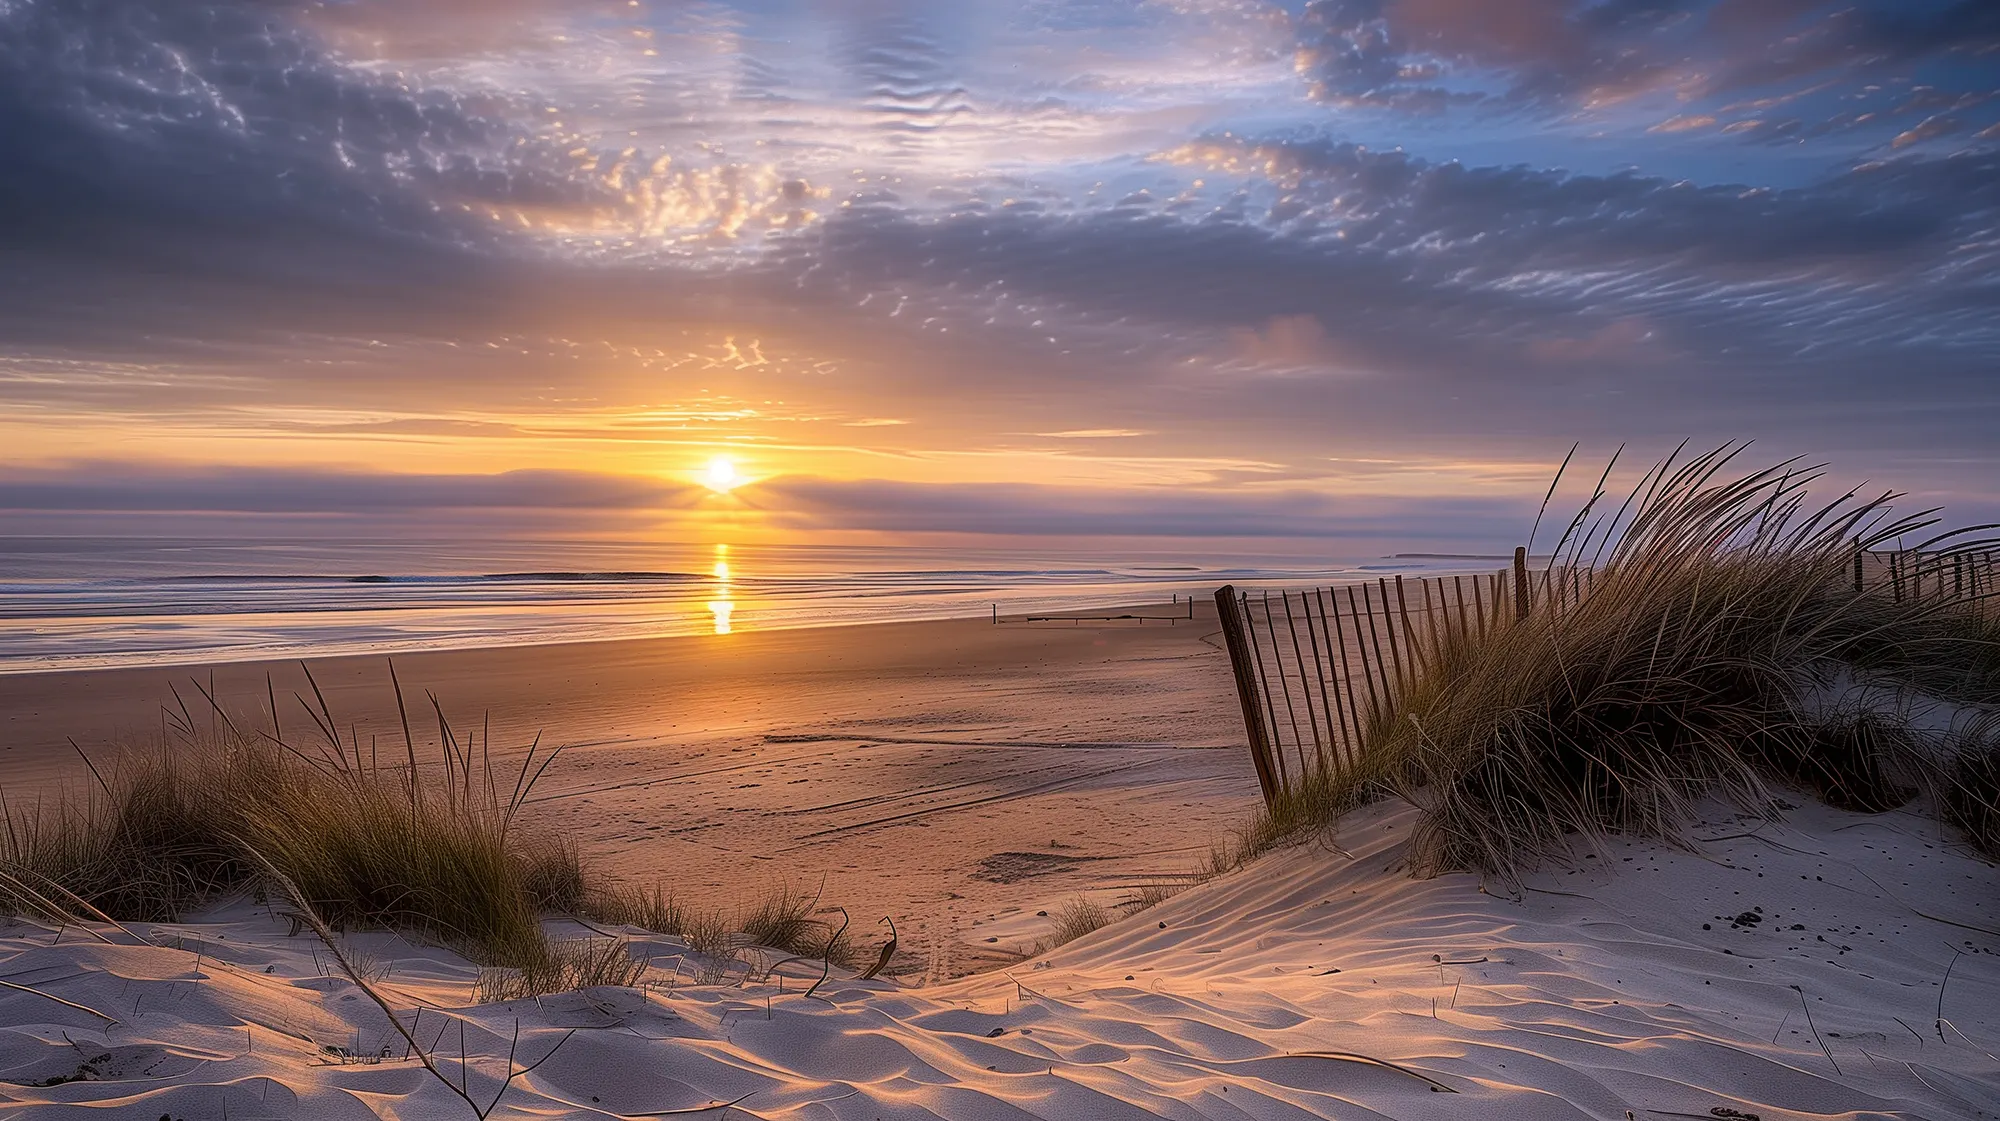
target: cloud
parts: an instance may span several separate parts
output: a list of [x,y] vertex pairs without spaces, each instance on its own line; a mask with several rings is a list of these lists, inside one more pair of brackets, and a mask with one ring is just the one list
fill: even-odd
[[121,463],[81,463],[52,468],[11,471],[0,477],[0,514],[65,513],[137,513],[153,515],[253,515],[291,518],[424,517],[461,512],[588,514],[612,512],[652,512],[686,505],[700,493],[697,488],[648,478],[570,471],[525,470],[483,475],[459,475],[233,467],[167,467]]
[[[653,478],[575,471],[517,471],[486,475],[402,474],[333,470],[156,467],[108,461],[9,473],[0,479],[0,528],[13,533],[132,531],[235,534],[241,532],[360,535],[415,532],[603,534],[643,531],[719,501],[700,488]],[[1499,541],[1518,534],[1532,512],[1525,498],[1391,500],[1364,496],[1338,497],[1307,489],[1168,489],[998,484],[932,484],[787,475],[739,486],[733,517],[753,516],[778,527],[805,531],[1021,537],[1101,536],[1446,541]]]
[[840,481],[788,475],[756,484],[757,495],[781,522],[803,529],[852,529],[904,534],[927,533],[1044,537],[1311,538],[1377,542],[1387,540],[1503,541],[1519,535],[1533,511],[1526,499],[1388,499],[1358,496],[1342,498],[1311,491],[1116,489],[998,484],[928,484],[873,480]]
[[1960,121],[1948,116],[1941,114],[1927,118],[1909,129],[1897,135],[1891,142],[1891,147],[1898,150],[1935,138],[1951,134],[1958,131],[1963,127]]
[[1242,464],[1310,490],[1327,455],[1538,454],[1578,433],[1750,435],[1986,461],[1996,414],[1991,294],[2000,276],[2000,149],[1993,148],[1990,5],[1643,0],[1321,0],[1302,9],[1239,3],[696,5],[246,0],[0,0],[0,428],[42,456],[185,452],[197,440],[261,441],[262,454],[368,463],[386,446],[427,472],[476,440],[482,463],[642,464],[655,443],[728,438],[813,456],[874,457],[848,472],[958,470],[1026,453],[1051,478],[1208,477]]
[[1128,438],[1152,435],[1144,430],[1109,428],[1101,429],[1077,429],[1036,433],[1034,434],[1045,438],[1066,439],[1083,439],[1087,440]]
[[1950,97],[1989,90],[1978,60],[2000,44],[2000,14],[1981,0],[1864,0],[1860,4],[1807,0],[1525,0],[1500,4],[1480,0],[1312,0],[1298,20],[1297,65],[1320,100],[1433,114],[1455,104],[1550,113],[1600,110],[1642,97],[1671,97],[1685,108],[1656,131],[1669,132],[1711,125],[1716,117],[1685,106],[1717,106],[1749,92],[1763,107],[1803,98],[1833,120],[1865,81],[1873,93],[1914,78],[1943,85]]

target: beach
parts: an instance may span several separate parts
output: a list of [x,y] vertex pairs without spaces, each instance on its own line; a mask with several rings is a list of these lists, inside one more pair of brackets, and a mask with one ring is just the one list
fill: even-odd
[[[1707,798],[1680,845],[1634,836],[1579,837],[1518,880],[1466,872],[1411,876],[1425,815],[1407,800],[1380,797],[1231,869],[1210,866],[1211,844],[1239,834],[1260,804],[1211,604],[1190,620],[943,621],[409,654],[394,663],[419,754],[435,753],[442,709],[459,743],[490,739],[503,766],[534,741],[566,747],[525,808],[531,820],[571,838],[596,870],[738,918],[777,888],[805,898],[828,927],[845,925],[864,962],[895,937],[877,977],[742,939],[720,960],[683,936],[564,914],[541,920],[554,945],[611,945],[637,965],[637,981],[495,1000],[489,970],[423,936],[368,928],[315,933],[274,893],[234,894],[176,922],[53,923],[22,917],[1,929],[0,1117],[334,1118],[504,1116],[841,1119],[1291,1118],[1495,1119],[1997,1117],[2000,921],[1988,861],[1941,827],[1921,802],[1882,814],[1784,800],[1782,821]],[[175,728],[232,722],[316,752],[325,742],[306,705],[331,713],[349,751],[393,761],[405,751],[394,686],[383,658],[245,664],[0,676],[10,798],[91,782],[79,749],[99,767]],[[1103,928],[1059,936],[1063,913],[1082,899],[1105,908]]]
[[[576,841],[590,864],[631,883],[661,883],[699,905],[732,907],[784,885],[817,893],[869,924],[889,915],[903,932],[902,958],[938,978],[1018,959],[1034,940],[985,930],[1089,891],[1111,901],[1143,885],[1176,882],[1252,812],[1258,797],[1212,608],[1200,603],[1194,620],[1024,623],[970,619],[417,653],[394,658],[420,752],[432,758],[438,738],[432,695],[460,737],[490,735],[499,760],[514,759],[533,740],[565,749],[536,790],[531,814]],[[325,746],[301,699],[318,704],[299,662],[0,675],[0,765],[10,797],[89,780],[78,747],[102,767],[120,751],[157,743],[165,720],[214,722],[206,690],[240,726],[271,730],[270,699],[276,697],[280,734],[309,752]],[[402,758],[403,734],[385,658],[356,656],[306,662],[343,737],[384,758]],[[1175,609],[1161,605],[1114,612],[1166,617]]]
[[[379,932],[343,938],[441,1073],[436,1076],[311,935],[247,900],[195,921],[63,932],[31,922],[0,931],[0,961],[29,991],[0,989],[0,1108],[19,1118],[439,1118],[472,1116],[444,1082],[459,1078],[500,1116],[1002,1121],[1167,1118],[1625,1119],[1990,1118],[1998,1114],[1990,1042],[2000,1030],[2000,969],[1995,969],[1990,866],[1935,841],[1935,825],[1908,814],[1862,815],[1804,806],[1787,825],[1762,825],[1711,805],[1694,853],[1639,841],[1561,862],[1505,894],[1464,873],[1412,881],[1402,865],[1413,812],[1391,801],[1352,815],[1331,843],[1291,847],[1016,969],[931,985],[835,976],[809,995],[820,964],[802,961],[697,985],[678,941],[622,930],[654,967],[646,985],[474,1004],[480,971],[452,953]],[[597,936],[558,920],[557,935]]]

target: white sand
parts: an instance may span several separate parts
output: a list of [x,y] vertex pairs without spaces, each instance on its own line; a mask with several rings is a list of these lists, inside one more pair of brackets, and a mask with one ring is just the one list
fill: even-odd
[[[2000,1117],[2000,915],[1993,869],[1914,815],[1863,816],[1803,806],[1788,825],[1757,828],[1717,812],[1698,854],[1634,843],[1537,875],[1521,900],[1486,894],[1473,876],[1411,881],[1398,868],[1410,811],[1387,804],[1350,817],[1338,844],[1283,852],[1012,970],[925,988],[835,979],[809,1000],[795,962],[783,984],[695,985],[612,990],[468,1007],[475,970],[451,955],[378,934],[352,936],[401,1007],[424,1006],[420,1028],[454,1073],[463,1023],[474,1097],[490,1097],[517,1021],[520,1058],[533,1062],[575,1029],[554,1059],[514,1083],[496,1117],[632,1117],[742,1097],[729,1116],[775,1118],[1537,1118],[1710,1117],[1718,1107],[1764,1118]],[[471,1114],[412,1060],[379,1011],[327,965],[315,943],[245,902],[204,922],[135,928],[157,946],[114,946],[22,924],[0,937],[0,977],[102,1011],[115,1025],[33,994],[0,989],[0,1118],[454,1118]],[[1440,1094],[1415,1075],[1305,1052],[1355,1052],[1399,1063],[1459,1091]],[[670,971],[679,947],[643,937],[632,946]],[[1032,935],[1032,909],[992,926],[1012,938]],[[17,1084],[80,1071],[90,1078],[39,1088]],[[1739,930],[1726,918],[1760,907],[1763,920]],[[343,1063],[334,1047],[390,1058]]]

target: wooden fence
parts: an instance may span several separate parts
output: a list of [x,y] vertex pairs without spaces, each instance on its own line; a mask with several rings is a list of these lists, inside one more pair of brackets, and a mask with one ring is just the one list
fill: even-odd
[[1371,727],[1394,719],[1402,697],[1449,634],[1480,633],[1526,615],[1536,603],[1571,603],[1589,593],[1594,577],[1588,569],[1559,567],[1529,570],[1523,551],[1511,570],[1465,575],[1409,578],[1399,575],[1364,582],[1304,589],[1243,590],[1227,585],[1214,593],[1255,767],[1267,803],[1314,772],[1339,769],[1351,762]]
[[[1561,610],[1590,594],[1597,574],[1586,567],[1529,568],[1524,550],[1518,550],[1512,568],[1493,573],[1407,578],[1401,575],[1348,584],[1300,589],[1218,589],[1215,596],[1257,778],[1267,804],[1311,775],[1351,764],[1371,728],[1395,719],[1402,698],[1448,636],[1479,634],[1525,617],[1539,606]],[[1992,607],[2000,590],[2000,572],[1993,553],[1856,552],[1852,587],[1904,599],[1968,600]]]
[[2000,592],[2000,554],[1985,551],[1899,552],[1857,552],[1854,559],[1853,588],[1857,594],[1865,589],[1886,592],[1899,602],[1907,600],[1975,600],[1990,604],[1989,598]]

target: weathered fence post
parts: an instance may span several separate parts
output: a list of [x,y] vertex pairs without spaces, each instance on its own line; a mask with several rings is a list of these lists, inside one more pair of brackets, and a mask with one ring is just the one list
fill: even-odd
[[1513,566],[1514,578],[1515,617],[1517,622],[1524,621],[1529,614],[1530,586],[1527,568],[1527,552],[1525,547],[1516,547]]
[[[1394,697],[1400,698],[1406,691],[1407,683],[1403,660],[1399,647],[1394,615],[1391,610],[1389,598],[1389,586],[1385,578],[1377,578],[1377,588],[1381,605],[1382,629],[1388,640],[1390,666],[1394,672],[1394,685],[1384,690]],[[1373,617],[1371,613],[1371,628],[1373,624]]]
[[1483,639],[1487,631],[1487,618],[1481,586],[1486,577],[1476,573],[1472,579],[1474,610],[1476,617],[1478,635]]
[[1216,590],[1215,597],[1219,618],[1233,669],[1253,761],[1263,797],[1267,805],[1273,804],[1277,795],[1270,757],[1270,736],[1259,707],[1258,682],[1249,645],[1250,637],[1236,589],[1231,584]]

